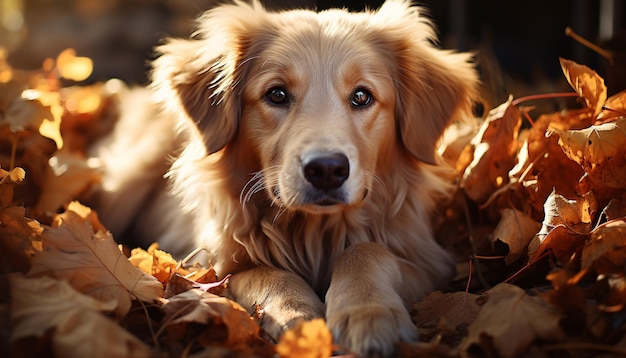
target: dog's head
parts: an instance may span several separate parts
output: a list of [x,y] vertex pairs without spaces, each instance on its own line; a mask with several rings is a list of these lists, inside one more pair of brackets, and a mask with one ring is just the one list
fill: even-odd
[[376,12],[352,13],[342,10],[332,10],[319,13],[303,10],[272,13],[263,9],[259,3],[222,5],[207,12],[200,18],[198,31],[191,40],[171,40],[158,49],[163,55],[155,61],[153,80],[156,88],[174,109],[185,113],[188,123],[195,123],[208,153],[221,151],[228,147],[243,146],[259,174],[243,191],[244,198],[263,187],[271,199],[288,208],[313,212],[330,212],[362,202],[384,171],[389,172],[396,161],[409,157],[428,163],[434,163],[435,145],[445,127],[457,112],[470,109],[478,81],[468,54],[460,54],[438,49],[433,46],[434,32],[428,21],[406,0],[389,0]]

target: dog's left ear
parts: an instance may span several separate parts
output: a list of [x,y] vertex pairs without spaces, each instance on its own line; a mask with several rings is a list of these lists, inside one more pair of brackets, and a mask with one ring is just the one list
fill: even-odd
[[406,149],[419,160],[431,164],[435,164],[435,147],[446,126],[455,118],[471,115],[472,107],[478,96],[478,76],[472,61],[472,55],[467,53],[457,53],[439,49],[434,46],[435,32],[429,21],[419,13],[421,9],[410,5],[410,1],[400,0],[388,0],[375,15],[376,20],[387,27],[386,35],[392,45],[391,53],[395,54],[397,66],[395,79],[397,95],[396,113],[398,124],[399,135]]
[[454,118],[461,119],[471,115],[473,103],[477,96],[478,75],[470,61],[471,55],[438,50],[434,48],[420,49],[413,48],[410,55],[406,54],[405,63],[401,67],[402,74],[398,89],[397,115],[400,135],[404,145],[411,154],[421,161],[431,164],[435,163],[435,147],[445,128]]

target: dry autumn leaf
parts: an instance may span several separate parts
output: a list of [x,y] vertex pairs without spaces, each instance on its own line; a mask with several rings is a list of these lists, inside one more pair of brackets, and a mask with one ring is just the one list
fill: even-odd
[[518,259],[526,249],[533,238],[541,228],[541,224],[537,222],[529,216],[515,209],[506,208],[502,210],[502,216],[492,235],[492,243],[498,240],[508,245],[509,251],[505,259],[505,264],[510,264]]
[[602,111],[597,117],[597,124],[605,123],[616,119],[620,117],[626,117],[626,89],[614,95],[607,99],[603,107]]
[[616,121],[593,126],[581,130],[553,131],[560,136],[559,144],[567,156],[581,165],[590,178],[596,185],[611,188],[626,188],[626,118],[621,118]]
[[66,281],[43,277],[30,279],[19,275],[12,275],[11,280],[12,307],[11,314],[12,331],[11,336],[14,352],[29,352],[29,345],[19,345],[20,339],[31,337],[42,337],[47,334],[52,334],[52,346],[54,357],[100,357],[104,358],[117,357],[150,357],[150,349],[121,327],[114,321],[104,316],[101,312],[112,312],[118,304],[114,301],[101,301],[79,293]]
[[94,234],[92,226],[77,214],[71,211],[67,211],[60,215],[60,223],[58,227],[46,229],[42,235],[43,243],[43,251],[36,254],[33,258],[29,276],[44,275],[68,280],[74,288],[95,298],[105,301],[114,299],[117,303],[116,313],[120,316],[124,316],[131,307],[131,295],[144,302],[153,302],[163,295],[163,285],[153,277],[132,266],[119,250],[110,233],[99,232]]
[[276,351],[280,357],[299,358],[326,358],[332,356],[332,335],[323,319],[315,319],[308,321],[303,321],[294,327],[286,331],[281,337],[276,347]]
[[561,313],[541,298],[528,295],[524,290],[514,285],[502,283],[487,291],[488,300],[481,308],[476,319],[468,328],[468,334],[461,347],[466,350],[476,346],[481,347],[491,345],[501,357],[514,357],[525,351],[534,340],[555,340],[564,337],[559,324]]
[[491,111],[481,128],[472,141],[469,148],[473,148],[473,159],[465,170],[461,184],[468,196],[473,200],[479,203],[483,203],[500,187],[508,181],[508,173],[515,163],[515,155],[517,148],[517,138],[521,122],[520,110],[512,104],[512,96],[508,101]]
[[571,254],[575,252],[585,240],[591,229],[591,225],[597,211],[597,205],[595,198],[591,192],[574,200],[569,200],[553,191],[544,204],[544,218],[541,229],[530,243],[528,248],[530,261],[533,262],[539,258],[548,250],[552,251],[556,258],[562,262],[568,262]]
[[582,249],[581,267],[584,269],[592,269],[599,274],[623,274],[626,263],[626,218],[613,220],[603,224],[594,229],[591,233],[591,237]]
[[417,326],[420,327],[433,324],[437,320],[440,328],[443,326],[451,330],[461,325],[468,325],[475,320],[480,308],[476,301],[480,296],[475,294],[464,292],[457,292],[443,293],[439,291],[435,291],[424,298],[414,305],[416,313],[413,319]]
[[[196,289],[192,289],[169,298],[162,308],[165,315],[164,322],[167,322],[164,328],[173,329],[180,325],[184,325],[188,323],[209,324],[216,328],[212,331],[206,331],[202,334],[212,335],[223,340],[222,344],[232,347],[245,344],[259,336],[259,326],[255,323],[246,310],[237,303],[229,299]],[[212,341],[211,337],[205,340]]]
[[154,243],[146,250],[139,248],[132,249],[129,259],[130,263],[144,272],[153,276],[158,279],[161,283],[165,284],[169,281],[170,277],[176,270],[178,263],[170,254],[159,249],[158,243]]
[[592,111],[594,117],[600,113],[607,98],[607,89],[602,78],[597,73],[586,66],[578,64],[570,60],[560,58],[560,63],[564,74],[569,83],[572,87],[585,102],[587,107]]

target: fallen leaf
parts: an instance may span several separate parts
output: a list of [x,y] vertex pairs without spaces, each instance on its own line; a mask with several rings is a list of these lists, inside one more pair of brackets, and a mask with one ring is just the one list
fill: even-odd
[[555,308],[541,298],[528,295],[524,290],[514,285],[502,283],[487,291],[488,300],[481,308],[476,319],[468,328],[468,334],[462,345],[462,349],[467,350],[474,346],[482,346],[488,340],[502,357],[515,357],[527,350],[530,344],[536,340],[560,340],[564,335],[559,326],[561,315]]
[[281,337],[276,347],[276,351],[280,357],[325,358],[332,356],[332,335],[323,319],[316,319],[308,321],[303,321],[294,327],[286,331]]
[[597,205],[595,198],[591,192],[574,200],[569,200],[553,191],[544,204],[544,218],[541,229],[533,239],[529,245],[528,249],[530,262],[533,262],[542,256],[547,250],[551,250],[560,262],[568,262],[570,257],[580,246],[584,242],[591,230],[591,224],[597,210]]
[[464,172],[461,184],[468,196],[473,200],[479,203],[483,203],[500,187],[508,181],[508,173],[515,163],[515,154],[517,150],[517,138],[521,122],[520,110],[512,104],[512,96],[509,100],[498,107],[492,110],[471,143],[473,150],[473,159]]
[[607,99],[603,107],[602,111],[597,117],[597,123],[595,124],[600,124],[615,120],[620,117],[626,117],[626,89],[614,95]]
[[585,102],[587,107],[592,111],[595,117],[600,113],[607,97],[607,89],[602,78],[597,73],[586,66],[578,64],[573,61],[560,58],[560,63],[564,74],[569,83],[572,87]]
[[414,305],[416,312],[414,319],[415,324],[419,327],[429,325],[437,321],[445,320],[445,323],[451,330],[460,325],[468,325],[474,321],[480,309],[480,305],[476,304],[476,299],[481,296],[472,293],[460,292],[443,293],[439,291],[435,291],[424,298]]
[[581,165],[590,178],[595,184],[611,188],[626,188],[626,118],[621,118],[616,121],[593,126],[581,130],[553,131],[560,136],[559,144],[567,156]]
[[599,274],[623,274],[626,263],[626,218],[621,218],[604,223],[593,230],[590,238],[584,246],[582,250],[581,267],[584,269],[592,269]]
[[[112,312],[118,304],[114,301],[101,301],[79,293],[66,281],[46,277],[34,278],[26,278],[20,275],[12,275],[10,280],[12,300],[11,311],[11,340],[14,345],[19,343],[20,339],[30,337],[41,337],[52,331],[52,346],[55,357],[151,357],[149,348],[111,319],[104,316],[101,312]],[[28,352],[29,347],[22,345],[17,349],[21,352]]]
[[516,261],[526,250],[530,242],[540,229],[542,225],[527,215],[515,209],[506,208],[502,210],[502,216],[492,235],[492,244],[496,241],[500,241],[508,245],[509,252],[504,260],[507,265]]
[[132,266],[125,256],[120,252],[110,233],[99,232],[94,234],[91,225],[74,212],[67,211],[60,215],[60,223],[58,227],[46,229],[42,234],[43,244],[43,251],[37,253],[32,260],[32,267],[28,276],[45,275],[68,280],[75,289],[103,301],[115,300],[117,303],[116,314],[123,317],[131,307],[131,295],[144,302],[153,302],[163,295],[163,285],[153,277]]
[[25,217],[26,211],[24,207],[18,206],[9,206],[11,207],[0,208],[0,264],[1,272],[12,272],[16,271],[25,272],[30,269],[30,259],[40,248],[40,236],[43,229],[37,221]]
[[[165,315],[164,322],[167,322],[167,327],[171,329],[178,325],[190,323],[207,324],[212,324],[215,329],[204,333],[209,334],[213,333],[216,338],[223,339],[223,344],[231,347],[244,344],[258,337],[260,327],[255,323],[246,310],[237,303],[229,299],[196,289],[191,289],[168,299],[162,308]],[[211,341],[211,336],[206,339]]]
[[140,248],[133,249],[129,258],[130,263],[144,272],[153,276],[158,279],[161,283],[165,284],[169,281],[170,277],[176,270],[178,263],[170,254],[160,250],[158,243],[153,243],[147,250],[147,251]]

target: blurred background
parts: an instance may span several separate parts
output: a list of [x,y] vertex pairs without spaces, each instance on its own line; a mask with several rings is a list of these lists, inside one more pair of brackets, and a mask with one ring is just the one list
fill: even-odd
[[[528,0],[515,2],[494,0],[421,0],[420,4],[427,8],[438,29],[442,47],[477,51],[480,68],[492,100],[499,103],[511,94],[517,97],[529,94],[543,93],[568,88],[561,73],[558,57],[564,57],[586,65],[599,72],[609,83],[609,91],[613,93],[624,88],[626,45],[625,16],[626,0]],[[203,11],[220,2],[213,0],[0,0],[0,45],[8,51],[8,60],[13,67],[24,69],[38,69],[45,58],[55,57],[65,48],[75,48],[78,55],[93,58],[95,70],[87,82],[119,78],[131,84],[145,84],[149,60],[154,57],[153,48],[163,36],[188,36],[192,31],[193,19]],[[378,7],[383,1],[361,1],[265,0],[266,6],[277,9],[295,7],[315,8],[346,7],[355,10]],[[565,35],[565,29],[568,25],[577,33],[616,55],[611,62]]]

